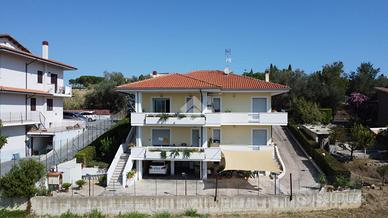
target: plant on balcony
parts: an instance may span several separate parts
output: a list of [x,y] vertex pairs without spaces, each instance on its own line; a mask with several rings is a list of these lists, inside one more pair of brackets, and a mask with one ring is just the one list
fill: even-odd
[[226,109],[225,112],[228,113],[233,112],[229,109]]
[[167,152],[164,150],[163,149],[160,153],[160,157],[163,159],[166,159],[167,155]]
[[71,183],[64,183],[63,182],[62,187],[65,192],[69,192],[68,191],[71,186]]
[[179,156],[180,154],[180,153],[179,149],[175,149],[173,150],[172,150],[170,154],[170,158],[175,158]]
[[208,140],[208,147],[211,147],[213,142],[213,139],[210,137]]
[[164,122],[167,120],[169,120],[167,119],[171,116],[167,115],[169,114],[163,113],[161,115],[160,113],[159,120],[159,121]]
[[127,179],[130,179],[134,177],[135,175],[135,171],[132,170],[128,172],[127,175]]
[[192,150],[193,149],[184,149],[183,152],[183,158],[186,159],[190,158],[190,157]]
[[176,115],[178,119],[181,119],[186,117],[186,115],[185,114],[177,113],[177,115]]

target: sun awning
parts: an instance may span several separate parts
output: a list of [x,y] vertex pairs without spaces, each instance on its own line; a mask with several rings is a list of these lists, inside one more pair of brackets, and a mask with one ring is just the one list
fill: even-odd
[[229,170],[254,171],[268,171],[278,173],[283,172],[279,167],[278,163],[273,158],[273,149],[266,149],[264,150],[241,151],[227,150],[223,150],[222,152],[224,156],[225,160],[225,167],[224,171]]

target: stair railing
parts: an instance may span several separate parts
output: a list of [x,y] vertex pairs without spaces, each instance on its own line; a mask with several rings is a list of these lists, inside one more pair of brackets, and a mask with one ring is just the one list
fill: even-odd
[[119,161],[122,154],[124,154],[124,147],[126,146],[125,144],[121,144],[118,149],[113,160],[110,165],[107,172],[107,184],[108,186],[113,175],[115,169]]

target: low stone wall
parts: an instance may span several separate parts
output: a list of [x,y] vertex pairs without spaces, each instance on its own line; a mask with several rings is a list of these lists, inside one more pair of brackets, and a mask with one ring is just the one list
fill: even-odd
[[196,209],[198,213],[207,214],[236,213],[271,213],[300,211],[323,210],[338,208],[358,208],[361,204],[362,197],[360,189],[351,191],[324,193],[318,193],[302,195],[295,195],[291,202],[288,196],[283,195],[273,196],[249,196],[219,197],[216,203],[212,196],[185,196],[152,197],[110,196],[82,197],[36,197],[32,199],[32,208],[35,214],[40,215],[59,215],[68,211],[78,214],[84,214],[96,209],[102,213],[112,215],[122,213],[134,212],[135,211],[148,214],[162,212],[181,213],[189,209]]

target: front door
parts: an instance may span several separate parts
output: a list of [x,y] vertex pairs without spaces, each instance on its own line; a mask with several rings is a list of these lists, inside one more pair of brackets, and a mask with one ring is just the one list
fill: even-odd
[[265,98],[255,97],[253,98],[252,99],[252,113],[268,112],[267,111],[267,99]]
[[252,144],[256,146],[263,145],[267,145],[267,130],[263,129],[256,129],[252,130]]
[[193,129],[191,130],[192,132],[191,136],[192,140],[191,138],[191,143],[193,147],[199,147],[200,145],[200,130],[198,129]]

